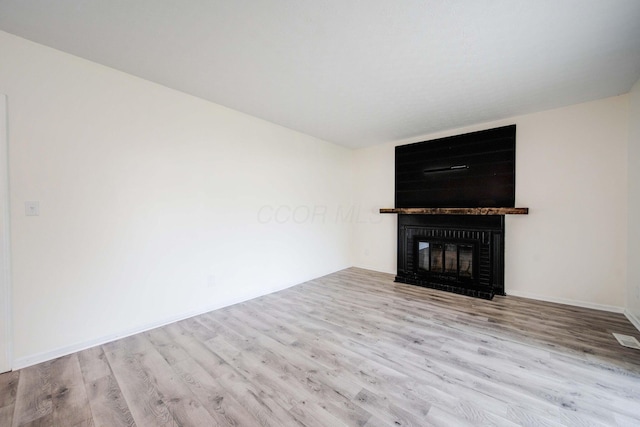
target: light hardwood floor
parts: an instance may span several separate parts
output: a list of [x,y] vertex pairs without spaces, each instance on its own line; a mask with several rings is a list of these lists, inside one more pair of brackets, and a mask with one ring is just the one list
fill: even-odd
[[491,302],[392,282],[392,275],[351,268],[283,291],[0,376],[0,426],[202,426],[225,425],[250,426],[429,426],[501,425],[552,426],[640,426],[640,351],[620,347],[610,332],[640,336],[623,315],[511,297],[497,297]]

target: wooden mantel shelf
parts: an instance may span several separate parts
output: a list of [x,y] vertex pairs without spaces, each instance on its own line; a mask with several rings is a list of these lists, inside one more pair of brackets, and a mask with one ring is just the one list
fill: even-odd
[[380,214],[401,214],[424,215],[524,215],[528,214],[529,208],[501,207],[480,207],[476,208],[380,208]]

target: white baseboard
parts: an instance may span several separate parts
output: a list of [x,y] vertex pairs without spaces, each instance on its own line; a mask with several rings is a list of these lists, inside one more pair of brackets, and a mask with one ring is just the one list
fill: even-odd
[[[48,351],[20,358],[14,359],[12,365],[12,370],[17,370],[64,356],[133,335],[144,332],[205,313],[260,297],[266,294],[261,293],[233,300],[227,301],[223,303],[184,313],[169,318],[98,338]],[[525,292],[512,291],[507,294],[514,296],[581,307],[617,313],[623,313],[636,328],[640,331],[640,319],[622,307],[606,305],[560,298],[536,295]],[[269,292],[271,293],[286,289],[296,285],[292,284]]]
[[[77,352],[93,347],[105,344],[116,340],[147,331],[212,311],[243,302],[266,295],[263,293],[247,296],[234,300],[230,300],[223,303],[184,313],[154,322],[98,338],[58,348],[53,350],[14,359],[12,366],[12,370],[16,370],[24,368],[40,363],[48,361]],[[279,289],[271,290],[269,293],[277,292],[296,285],[286,285]]]
[[587,308],[616,313],[624,313],[625,311],[624,307],[601,304],[569,299],[545,296],[533,294],[527,292],[511,291],[507,294],[509,295],[542,301],[550,302],[579,307]]
[[624,314],[631,323],[640,331],[640,319],[635,315],[629,311],[630,310],[624,309]]

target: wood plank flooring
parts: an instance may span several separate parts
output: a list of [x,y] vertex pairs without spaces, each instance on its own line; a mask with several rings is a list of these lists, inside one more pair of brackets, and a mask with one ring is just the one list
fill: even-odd
[[640,426],[640,351],[621,347],[610,333],[617,332],[640,338],[640,334],[623,315],[511,297],[496,297],[492,302],[392,282],[392,275],[351,268],[286,290],[0,376],[0,426],[442,426],[494,425],[501,426]]

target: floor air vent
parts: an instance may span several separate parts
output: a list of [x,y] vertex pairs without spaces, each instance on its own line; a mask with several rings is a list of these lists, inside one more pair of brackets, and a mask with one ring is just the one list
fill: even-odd
[[627,335],[621,334],[613,333],[614,336],[618,341],[621,345],[629,348],[638,349],[640,350],[640,343],[635,337]]

